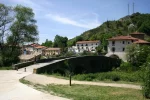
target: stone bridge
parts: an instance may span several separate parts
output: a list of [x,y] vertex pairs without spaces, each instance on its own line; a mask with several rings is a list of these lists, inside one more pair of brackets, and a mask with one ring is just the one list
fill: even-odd
[[[63,74],[64,74],[68,71],[72,71],[74,74],[85,73],[89,73],[104,72],[112,70],[112,68],[115,68],[120,66],[121,60],[119,59],[112,58],[104,56],[84,56],[80,57],[72,57],[63,59],[55,60],[54,60],[50,62],[45,63],[44,61],[43,65],[44,66],[38,67],[36,72],[39,73],[58,73],[56,72]],[[38,64],[43,64],[41,63],[40,63]]]

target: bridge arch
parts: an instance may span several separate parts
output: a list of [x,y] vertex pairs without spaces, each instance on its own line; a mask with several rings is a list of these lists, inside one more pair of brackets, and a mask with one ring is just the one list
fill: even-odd
[[118,55],[114,54],[113,54],[109,56],[111,58],[120,59]]

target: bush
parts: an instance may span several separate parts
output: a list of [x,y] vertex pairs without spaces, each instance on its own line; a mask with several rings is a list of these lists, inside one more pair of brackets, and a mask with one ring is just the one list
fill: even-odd
[[142,67],[142,72],[143,70],[142,76],[142,80],[143,84],[142,88],[143,96],[150,99],[150,65],[148,62],[146,65],[145,63]]
[[130,73],[118,71],[113,71],[111,72],[106,72],[91,74],[93,73],[87,74],[81,74],[75,75],[74,74],[73,79],[77,80],[88,81],[102,81],[106,80],[115,81],[120,81],[135,82],[141,82],[141,78],[140,80],[139,75],[140,71]]

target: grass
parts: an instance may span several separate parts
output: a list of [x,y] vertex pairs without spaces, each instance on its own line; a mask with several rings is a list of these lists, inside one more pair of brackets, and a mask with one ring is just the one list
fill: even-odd
[[50,84],[46,86],[37,84],[34,84],[30,82],[25,80],[23,78],[19,81],[23,83],[31,86],[32,84],[32,87],[43,92],[49,93],[55,95],[68,98],[75,100],[150,100],[150,99],[145,99],[142,95],[142,94],[141,90],[131,89],[124,88],[108,87],[97,86],[85,85],[79,85],[73,84],[72,86],[64,85],[58,85]]
[[10,66],[11,67],[0,67],[0,70],[12,70],[14,69]]
[[132,89],[119,88],[111,87],[94,86],[86,85],[74,85],[70,87],[71,86],[65,85],[48,85],[44,87],[45,90],[51,93],[53,92],[58,95],[61,96],[69,98],[73,98],[73,100],[149,100],[144,98],[143,98],[142,94],[140,90]]
[[[115,71],[110,71],[112,72],[107,72],[95,73],[83,74],[73,75],[72,78],[73,80],[86,81],[92,81],[97,82],[102,81],[108,83],[108,82],[111,83],[109,82],[116,83],[116,82],[119,83],[134,84],[140,85],[141,84],[140,71],[134,72],[132,72],[128,73],[130,72]],[[50,76],[58,78],[67,79],[69,79],[69,77],[65,76],[60,75],[62,74],[56,73],[50,74],[44,73],[44,75]]]

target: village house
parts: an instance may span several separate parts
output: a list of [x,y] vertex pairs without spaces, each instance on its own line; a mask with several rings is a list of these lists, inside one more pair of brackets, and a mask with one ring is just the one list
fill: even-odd
[[60,55],[61,51],[61,49],[59,48],[48,48],[44,50],[44,55],[46,56],[59,55]]
[[148,44],[149,46],[150,42],[145,41],[144,38],[144,33],[135,32],[133,33],[132,33],[128,36],[119,36],[113,37],[109,39],[108,40],[108,54],[107,52],[106,56],[111,57],[113,57],[114,56],[119,58],[123,60],[124,61],[128,60],[126,59],[126,55],[125,50],[127,45],[131,44],[135,43],[133,44],[139,44],[141,45]]
[[71,48],[68,48],[68,51],[71,51],[75,53],[82,53],[83,51],[96,52],[96,46],[97,48],[100,44],[100,41],[96,40],[97,41],[80,41],[76,42],[76,46],[72,46]]

